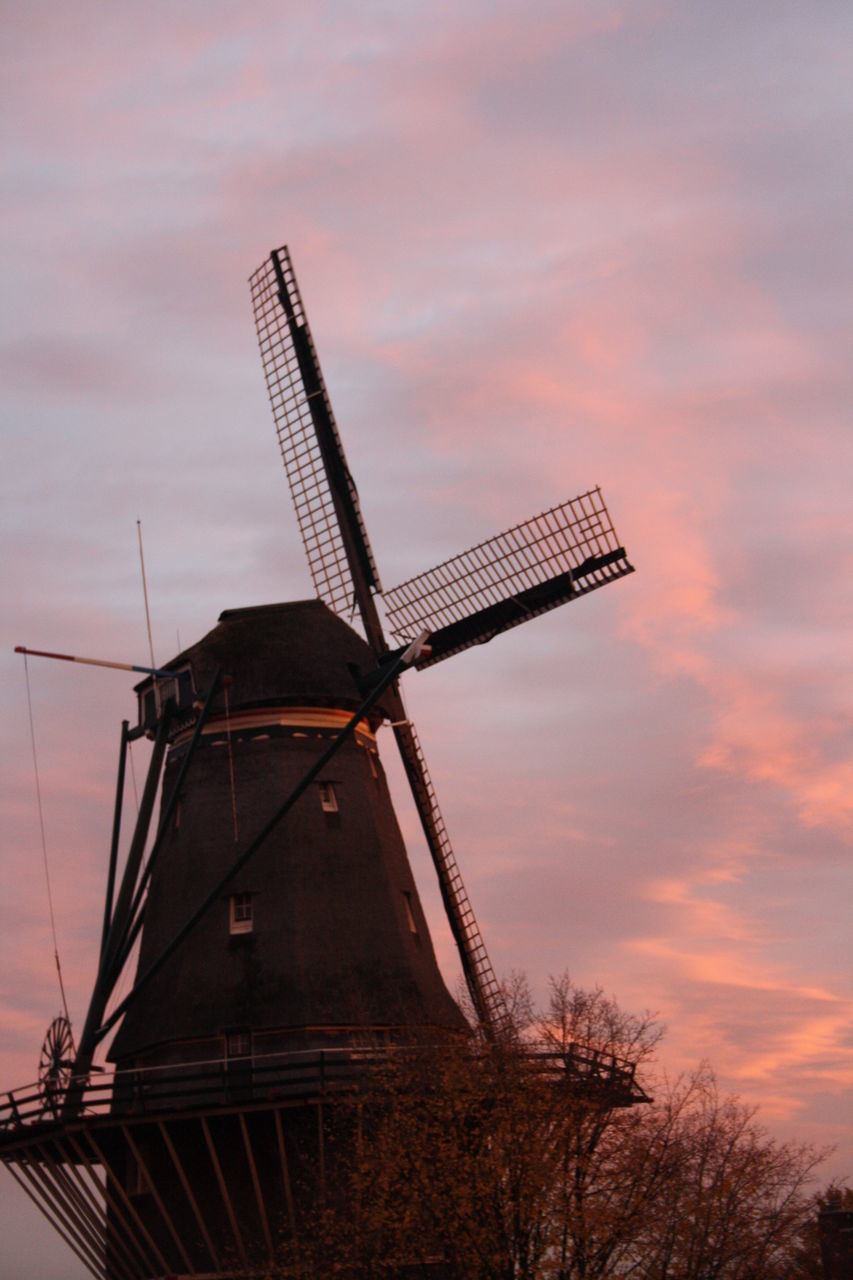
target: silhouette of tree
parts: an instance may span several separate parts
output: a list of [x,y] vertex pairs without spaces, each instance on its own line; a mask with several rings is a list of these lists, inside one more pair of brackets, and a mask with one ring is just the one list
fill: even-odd
[[790,1280],[814,1210],[808,1184],[822,1155],[808,1146],[776,1143],[760,1129],[752,1109],[721,1095],[707,1066],[671,1084],[662,1078],[654,1083],[655,1100],[626,1108],[623,1097],[571,1068],[576,1045],[637,1063],[638,1078],[651,1089],[654,1051],[661,1034],[651,1018],[627,1015],[600,991],[582,992],[563,979],[554,983],[544,1016],[534,1017],[523,983],[511,990],[512,1027],[495,1042],[475,1033],[470,1042],[400,1052],[369,1087],[335,1107],[328,1129],[330,1148],[325,1203],[315,1205],[288,1260],[286,1274],[305,1277],[332,1274],[354,1278],[427,1276],[452,1280]]
[[829,1280],[822,1258],[819,1223],[819,1215],[828,1211],[853,1213],[853,1189],[832,1183],[814,1197],[812,1211],[802,1230],[799,1244],[795,1251],[793,1265],[791,1271],[791,1280]]

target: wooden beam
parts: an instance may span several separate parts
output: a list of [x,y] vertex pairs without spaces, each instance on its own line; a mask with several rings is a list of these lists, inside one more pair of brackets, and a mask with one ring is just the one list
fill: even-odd
[[158,1125],[161,1135],[173,1162],[175,1168],[193,1212],[202,1235],[207,1249],[216,1270],[220,1270],[221,1266],[210,1236],[180,1159],[164,1123],[159,1120]]
[[244,1245],[226,1183],[224,1178],[211,1133],[206,1118],[200,1117],[201,1124],[222,1197],[244,1268],[248,1269],[248,1261]]

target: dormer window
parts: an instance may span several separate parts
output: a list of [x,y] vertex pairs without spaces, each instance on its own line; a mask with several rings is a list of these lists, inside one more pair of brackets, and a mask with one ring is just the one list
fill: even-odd
[[161,677],[151,677],[137,687],[140,726],[150,731],[155,727],[162,709],[169,700],[174,700],[179,712],[186,713],[191,709],[195,695],[190,664],[184,663],[179,667],[173,669],[174,674]]
[[241,893],[230,896],[229,915],[229,928],[232,935],[238,934],[251,933],[254,926],[252,893]]
[[320,798],[321,808],[325,813],[338,813],[338,803],[335,788],[333,784],[329,782],[320,782],[318,785]]

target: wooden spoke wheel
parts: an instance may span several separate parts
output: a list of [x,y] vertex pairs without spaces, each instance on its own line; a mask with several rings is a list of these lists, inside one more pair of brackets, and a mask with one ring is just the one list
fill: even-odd
[[74,1046],[70,1024],[66,1018],[60,1015],[54,1019],[47,1031],[40,1053],[38,1078],[45,1109],[57,1114],[63,1100],[70,1081],[73,1062]]

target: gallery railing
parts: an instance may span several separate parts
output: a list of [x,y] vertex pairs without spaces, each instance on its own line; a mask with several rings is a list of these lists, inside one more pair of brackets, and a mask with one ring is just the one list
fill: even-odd
[[[345,1048],[220,1059],[191,1063],[93,1073],[82,1086],[82,1107],[75,1108],[77,1117],[139,1114],[189,1108],[196,1110],[225,1105],[294,1100],[327,1095],[361,1086],[370,1072],[403,1060],[405,1055],[435,1054],[441,1050],[396,1046],[381,1048]],[[588,1046],[573,1044],[562,1050],[546,1045],[527,1044],[523,1049],[523,1061],[545,1076],[574,1082],[592,1097],[606,1096],[612,1105],[624,1106],[649,1100],[635,1079],[634,1066],[625,1060]],[[0,1095],[0,1150],[6,1141],[31,1126],[53,1126],[62,1121],[64,1099],[72,1080],[61,1086],[42,1081]]]

